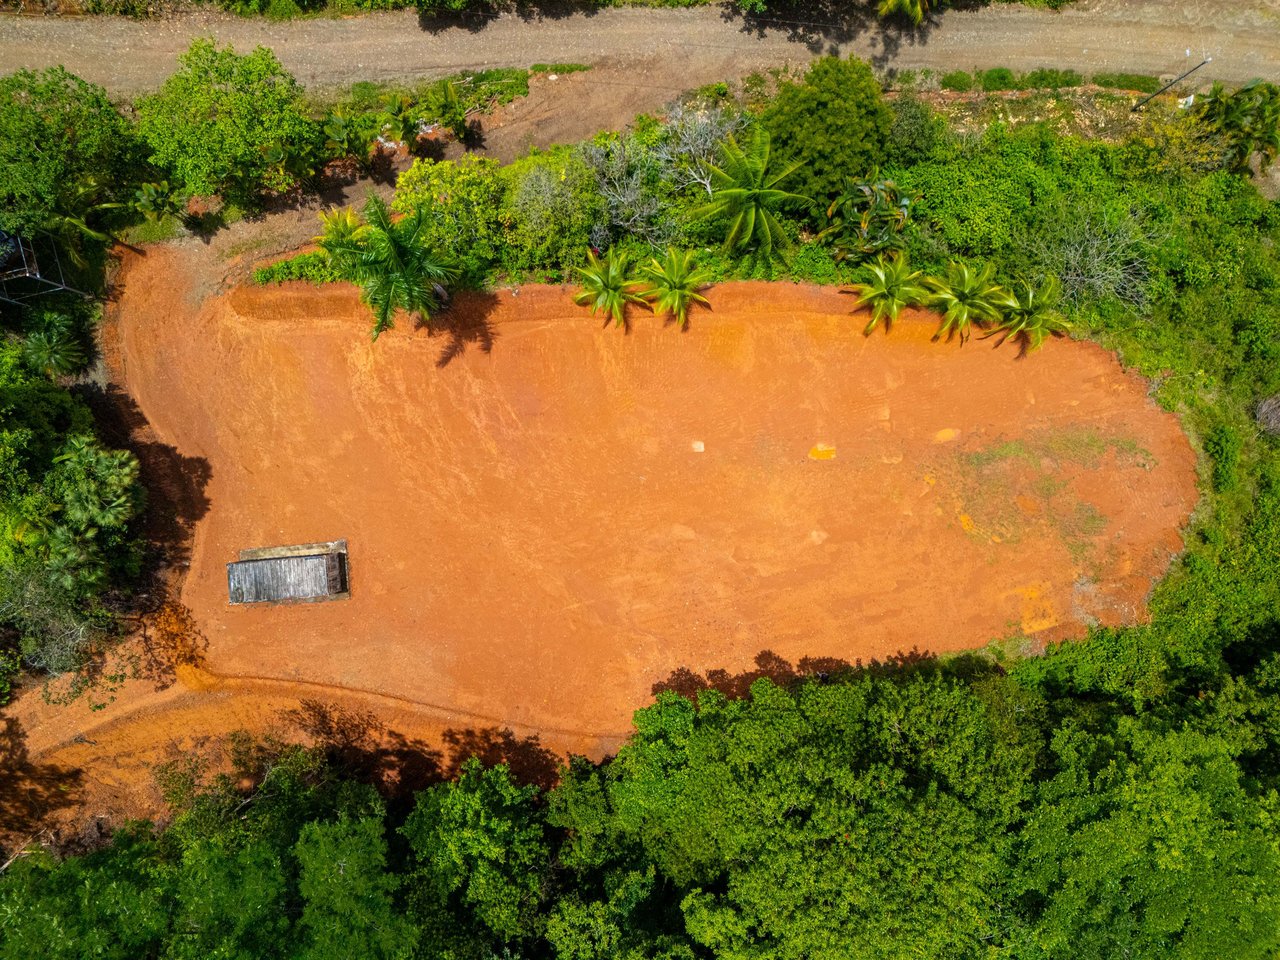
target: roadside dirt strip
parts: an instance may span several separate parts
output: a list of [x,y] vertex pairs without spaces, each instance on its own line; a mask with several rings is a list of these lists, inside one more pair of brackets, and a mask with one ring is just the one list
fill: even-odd
[[1083,73],[1118,70],[1172,75],[1210,55],[1214,59],[1198,76],[1235,81],[1280,77],[1280,0],[1082,0],[1057,13],[1001,3],[979,10],[948,11],[917,31],[887,25],[865,12],[839,25],[806,22],[800,14],[771,22],[746,20],[732,8],[662,9],[623,8],[559,16],[506,14],[457,26],[421,25],[415,11],[280,23],[201,13],[148,22],[110,17],[82,18],[0,17],[0,71],[58,64],[123,96],[158,87],[193,37],[208,35],[243,50],[266,44],[309,87],[343,86],[358,80],[381,80],[436,75],[485,66],[526,66],[535,62],[580,62],[603,68],[594,76],[594,86],[615,89],[630,109],[653,109],[686,89],[772,67],[801,63],[825,52],[857,53],[880,67],[954,69],[994,66],[1075,68]]

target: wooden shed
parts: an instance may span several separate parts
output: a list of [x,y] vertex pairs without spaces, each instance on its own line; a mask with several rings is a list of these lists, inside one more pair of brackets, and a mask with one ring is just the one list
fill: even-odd
[[227,563],[229,598],[230,604],[304,602],[347,598],[349,594],[346,540],[331,542],[246,550],[241,552],[239,561]]

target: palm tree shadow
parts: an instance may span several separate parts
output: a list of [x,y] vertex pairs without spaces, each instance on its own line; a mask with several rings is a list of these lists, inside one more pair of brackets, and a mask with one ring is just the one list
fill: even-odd
[[446,340],[436,363],[437,368],[444,368],[464,353],[473,344],[483,353],[488,354],[492,351],[497,334],[489,316],[498,304],[498,297],[495,293],[486,291],[463,291],[456,295],[446,309],[427,319],[416,324],[417,328],[425,328],[428,337],[442,336]]

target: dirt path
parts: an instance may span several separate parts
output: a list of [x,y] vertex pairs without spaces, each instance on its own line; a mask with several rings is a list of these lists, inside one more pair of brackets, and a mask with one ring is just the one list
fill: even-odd
[[[323,89],[353,82],[439,74],[480,66],[525,66],[535,62],[584,62],[600,67],[575,110],[593,131],[607,119],[661,106],[681,90],[775,66],[801,63],[822,52],[858,53],[882,67],[954,69],[999,65],[1020,69],[1048,67],[1164,73],[1179,72],[1204,54],[1215,57],[1202,76],[1238,81],[1280,75],[1280,0],[1082,0],[1058,14],[1003,4],[972,11],[950,11],[919,32],[898,30],[866,16],[835,26],[800,21],[749,23],[727,8],[669,9],[605,9],[593,13],[526,19],[513,13],[456,27],[422,29],[412,10],[338,20],[322,19],[280,24],[201,12],[166,21],[139,22],[118,18],[48,18],[7,16],[0,20],[0,70],[59,64],[120,94],[132,94],[159,86],[193,36],[209,35],[242,49],[267,44],[306,85]],[[574,128],[565,139],[586,133]]]

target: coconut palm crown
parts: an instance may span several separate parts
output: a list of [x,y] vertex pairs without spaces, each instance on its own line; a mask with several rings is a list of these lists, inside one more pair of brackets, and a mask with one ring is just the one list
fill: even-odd
[[787,246],[788,239],[776,212],[787,205],[810,205],[809,198],[786,191],[779,186],[801,166],[798,162],[778,171],[770,169],[770,137],[767,131],[757,127],[742,146],[731,136],[721,147],[722,158],[720,165],[708,164],[712,187],[712,200],[692,213],[700,219],[728,216],[729,223],[724,246],[726,250],[753,247],[766,256]]

